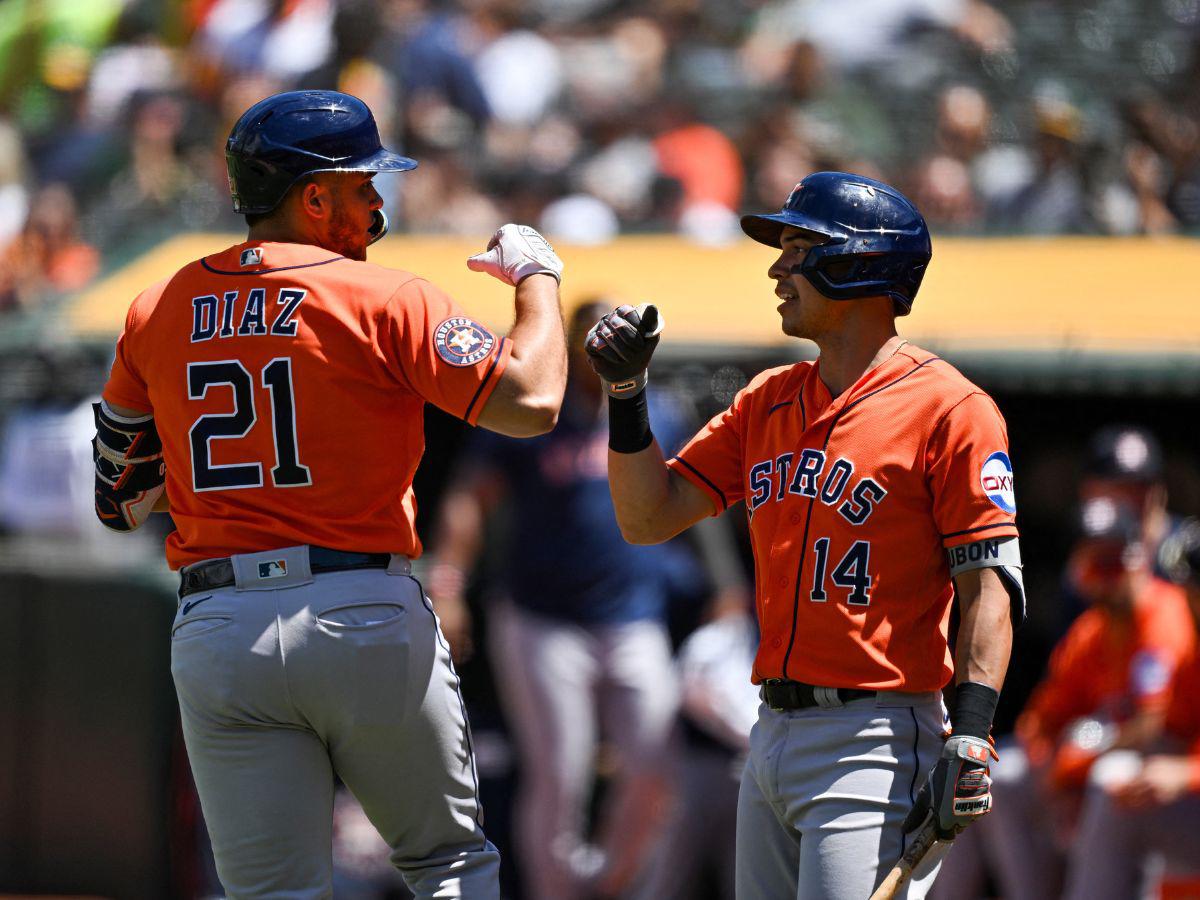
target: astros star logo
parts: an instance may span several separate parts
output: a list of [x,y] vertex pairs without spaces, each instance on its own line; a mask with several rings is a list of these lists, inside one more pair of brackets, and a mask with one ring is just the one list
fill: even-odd
[[448,342],[451,347],[455,349],[465,357],[474,346],[480,342],[480,339],[475,336],[470,328],[460,328],[455,330]]
[[470,319],[462,316],[455,316],[441,321],[434,333],[434,344],[437,354],[444,362],[457,367],[474,365],[490,357],[497,340],[485,327]]

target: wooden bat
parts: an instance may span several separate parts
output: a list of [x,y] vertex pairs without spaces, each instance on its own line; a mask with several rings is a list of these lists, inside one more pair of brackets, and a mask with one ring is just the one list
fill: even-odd
[[869,900],[894,900],[900,893],[911,876],[913,871],[925,858],[938,842],[933,818],[931,815],[914,835],[911,843],[897,864],[893,867],[880,885],[871,896]]

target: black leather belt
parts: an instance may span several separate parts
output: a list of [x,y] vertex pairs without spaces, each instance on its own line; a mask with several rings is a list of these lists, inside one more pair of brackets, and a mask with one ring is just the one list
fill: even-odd
[[[392,557],[389,553],[358,553],[311,546],[309,550],[310,569],[313,574],[327,572],[360,569],[389,568]],[[234,585],[235,581],[232,559],[222,558],[207,561],[193,565],[181,574],[180,598],[202,591],[209,591]]]
[[841,703],[876,697],[877,692],[872,690],[837,688],[818,688],[809,684],[789,680],[772,679],[763,681],[761,685],[762,699],[772,710],[785,711],[825,706],[833,706],[828,699],[823,704],[817,695],[818,689],[829,698],[835,697]]

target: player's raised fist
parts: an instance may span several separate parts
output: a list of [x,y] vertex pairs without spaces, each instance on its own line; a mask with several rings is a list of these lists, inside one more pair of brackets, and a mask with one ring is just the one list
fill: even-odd
[[600,319],[587,335],[585,347],[590,364],[602,380],[609,394],[616,397],[632,397],[644,388],[647,382],[647,370],[650,359],[659,342],[664,322],[655,305],[643,304],[635,308],[624,304]]
[[535,274],[548,274],[561,283],[563,264],[549,243],[537,230],[529,226],[509,223],[503,226],[492,236],[484,252],[469,257],[467,265],[472,271],[485,272],[506,283],[515,286],[526,277]]

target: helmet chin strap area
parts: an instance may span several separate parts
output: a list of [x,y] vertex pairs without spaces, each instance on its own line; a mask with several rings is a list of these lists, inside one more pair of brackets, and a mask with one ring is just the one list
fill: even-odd
[[373,210],[373,220],[368,232],[369,238],[367,246],[370,246],[385,236],[388,232],[390,225],[389,220],[385,213],[380,209]]

